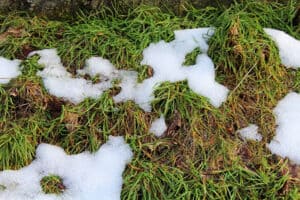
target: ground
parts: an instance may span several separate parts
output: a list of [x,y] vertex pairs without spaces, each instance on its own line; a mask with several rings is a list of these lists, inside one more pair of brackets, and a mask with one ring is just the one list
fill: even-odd
[[[297,5],[294,0],[284,4],[248,1],[248,3],[236,4],[227,9],[214,8],[196,9],[187,5],[183,16],[178,16],[170,12],[162,12],[156,7],[142,6],[128,11],[127,15],[105,8],[96,13],[81,13],[73,19],[62,21],[55,21],[32,16],[26,13],[12,13],[8,15],[0,15],[0,55],[9,58],[26,59],[23,63],[23,74],[6,85],[0,86],[0,169],[17,169],[30,163],[34,158],[36,146],[42,142],[58,145],[64,148],[68,153],[73,154],[86,150],[95,151],[112,135],[124,136],[134,152],[134,157],[123,174],[124,182],[121,199],[299,199],[300,169],[288,160],[271,154],[266,146],[275,134],[276,123],[272,111],[278,102],[291,90],[300,92],[300,71],[288,69],[281,64],[276,46],[263,31],[264,27],[280,29],[300,40],[300,26],[297,15]],[[215,108],[203,97],[198,96],[189,89],[186,82],[172,83],[165,83],[159,86],[155,92],[155,99],[152,103],[153,109],[152,113],[146,113],[132,102],[115,104],[111,96],[119,91],[117,87],[108,91],[98,100],[87,99],[76,106],[70,103],[49,95],[43,86],[42,81],[35,73],[42,67],[37,64],[38,57],[26,58],[30,51],[48,48],[57,48],[64,64],[71,73],[83,67],[86,59],[94,55],[101,56],[109,60],[119,69],[129,69],[138,71],[140,81],[152,75],[151,66],[140,66],[143,51],[150,43],[162,40],[170,41],[174,39],[174,30],[200,27],[211,26],[216,27],[214,36],[209,41],[210,48],[208,53],[215,63],[217,80],[229,88],[230,92],[227,101],[219,108]],[[261,142],[243,141],[236,132],[250,123],[257,124],[263,137]],[[152,121],[164,113],[169,128],[163,137],[157,138],[148,132]],[[46,177],[42,184],[47,193],[60,192],[64,187],[59,177]],[[186,63],[192,64],[199,49],[186,56]]]

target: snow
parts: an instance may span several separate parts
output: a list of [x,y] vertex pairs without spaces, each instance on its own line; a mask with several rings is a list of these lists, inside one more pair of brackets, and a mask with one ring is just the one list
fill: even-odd
[[300,41],[292,37],[286,33],[282,31],[274,29],[269,28],[265,28],[264,30],[271,38],[276,44],[279,50],[279,54],[281,59],[282,64],[286,66],[287,67],[296,68],[300,68],[300,55],[299,57],[300,51]]
[[[122,184],[122,174],[126,166],[130,161],[132,157],[132,153],[130,147],[124,141],[123,137],[114,137],[110,136],[108,142],[102,146],[97,152],[93,154],[86,152],[75,155],[67,155],[62,148],[47,144],[40,144],[36,151],[36,159],[29,165],[16,171],[8,170],[0,172],[0,185],[4,185],[5,189],[0,191],[0,199],[11,200],[100,200],[116,200],[120,199]],[[67,187],[63,193],[58,195],[52,194],[46,194],[41,190],[40,181],[43,177],[49,175],[59,175],[63,180],[63,184]]]
[[[188,80],[188,86],[195,92],[200,95],[207,97],[213,106],[218,107],[227,99],[228,89],[215,81],[215,76],[214,65],[211,59],[206,53],[208,49],[207,39],[214,33],[213,28],[199,28],[197,29],[188,29],[175,31],[175,40],[168,43],[164,41],[160,41],[157,43],[151,43],[143,52],[143,59],[141,62],[142,65],[148,65],[153,68],[154,74],[151,78],[146,79],[132,88],[135,94],[128,98],[124,98],[120,101],[133,100],[144,110],[150,112],[151,110],[151,102],[154,98],[153,92],[158,85],[164,82],[169,82],[173,83],[179,81]],[[202,54],[198,55],[195,66],[182,66],[185,60],[185,56],[198,46],[202,52]]]
[[120,84],[119,83],[119,87],[121,87],[121,89],[120,93],[113,97],[113,98],[116,103],[123,102],[127,100],[134,100],[135,98],[136,92],[135,88],[136,89],[138,73],[134,71],[119,70],[119,78],[122,80]]
[[188,86],[196,93],[203,96],[207,97],[212,105],[216,107],[218,107],[226,100],[228,92],[228,89],[215,81],[215,76],[214,65],[211,59],[205,54],[202,54],[197,57],[196,65],[189,67],[185,68],[186,74],[187,74]]
[[262,140],[262,136],[258,133],[258,126],[254,124],[249,124],[249,126],[241,129],[237,131],[243,139],[248,140],[260,141]]
[[0,85],[9,83],[10,80],[20,75],[21,73],[20,69],[20,65],[21,61],[16,59],[14,60],[10,60],[3,57],[0,57]]
[[[214,65],[211,59],[206,53],[208,49],[207,41],[214,32],[213,28],[199,28],[197,29],[188,29],[175,31],[175,40],[168,43],[164,41],[150,44],[143,52],[143,56],[142,65],[150,65],[154,71],[153,77],[146,79],[141,83],[137,83],[137,72],[125,70],[118,70],[107,60],[100,57],[93,57],[87,60],[84,69],[78,70],[76,79],[65,69],[55,49],[48,49],[32,52],[29,56],[36,54],[41,55],[38,63],[44,66],[43,70],[36,73],[43,78],[44,85],[50,94],[63,98],[77,104],[81,102],[88,97],[98,99],[106,89],[113,87],[113,80],[120,80],[119,86],[121,87],[121,92],[112,98],[117,103],[132,100],[136,102],[143,110],[151,112],[151,102],[154,98],[153,92],[158,85],[164,82],[174,82],[188,80],[188,86],[197,94],[207,97],[210,102],[213,106],[218,107],[227,99],[228,89],[215,81],[215,74]],[[187,54],[197,47],[201,49],[202,53],[197,57],[195,65],[189,66],[183,66],[184,61]],[[81,77],[86,74],[92,77],[99,75],[101,82],[94,84],[92,82]]]
[[175,40],[174,43],[176,43],[175,46],[178,51],[182,51],[182,53],[186,54],[196,48],[199,47],[203,53],[207,52],[209,47],[207,43],[209,38],[214,34],[214,28],[208,27],[203,27],[205,28],[188,29],[182,30],[178,30],[174,31],[175,36]]
[[107,60],[100,57],[92,57],[86,61],[86,66],[85,68],[81,70],[77,70],[77,73],[83,75],[87,74],[91,76],[91,77],[95,77],[97,75],[102,75],[106,77],[108,77],[112,76],[113,72],[116,71],[115,67]]
[[267,145],[271,152],[278,155],[282,157],[287,157],[295,163],[300,164],[300,105],[300,95],[294,92],[290,92],[287,96],[282,99],[275,108],[274,112],[276,119],[277,128],[276,130],[276,134],[272,141]]
[[154,135],[158,137],[162,136],[167,129],[167,125],[166,125],[164,116],[162,115],[161,114],[160,118],[155,119],[152,123],[150,128],[149,132],[154,134]]
[[[226,100],[228,91],[227,88],[215,82],[215,78],[214,65],[212,61],[206,53],[208,49],[207,39],[214,33],[213,28],[200,28],[196,29],[190,29],[175,31],[175,39],[169,43],[162,41],[155,44],[153,43],[143,51],[143,59],[141,64],[151,66],[154,71],[154,76],[146,80],[138,86],[138,90],[147,91],[143,93],[141,91],[137,97],[136,101],[145,111],[151,111],[150,102],[154,99],[153,92],[156,86],[163,82],[169,81],[170,82],[175,82],[184,80],[188,80],[188,86],[195,92],[200,95],[207,97],[213,106],[218,107]],[[182,66],[185,60],[185,56],[198,46],[203,53],[199,55],[196,60],[196,64],[192,66]]]
[[[45,88],[47,89],[49,93],[55,96],[60,97],[73,103],[77,104],[81,102],[86,98],[91,98],[96,99],[100,97],[104,91],[108,90],[109,88],[113,87],[112,81],[116,79],[121,79],[121,88],[123,86],[126,91],[127,85],[122,82],[123,78],[126,83],[129,82],[135,81],[137,75],[133,72],[128,76],[124,77],[129,71],[116,70],[114,66],[107,60],[100,57],[92,57],[86,61],[85,67],[81,70],[77,70],[77,77],[73,78],[71,73],[67,72],[60,59],[55,49],[46,49],[38,51],[33,51],[28,55],[31,56],[37,54],[41,57],[38,61],[39,65],[45,66],[43,70],[38,72],[37,75],[42,77]],[[82,76],[86,74],[90,75],[92,78],[99,75],[101,82],[93,84],[92,81],[84,79]]]

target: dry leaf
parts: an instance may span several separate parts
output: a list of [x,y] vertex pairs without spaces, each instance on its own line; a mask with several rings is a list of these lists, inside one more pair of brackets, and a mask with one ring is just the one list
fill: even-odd
[[24,28],[21,28],[9,27],[5,32],[0,34],[0,42],[2,42],[6,41],[7,37],[10,36],[17,38],[19,38],[25,35],[26,33],[26,32]]

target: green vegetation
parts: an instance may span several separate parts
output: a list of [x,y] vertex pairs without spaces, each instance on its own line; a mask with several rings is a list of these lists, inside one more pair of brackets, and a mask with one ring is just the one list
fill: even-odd
[[42,189],[46,194],[58,194],[63,193],[66,188],[65,187],[62,180],[59,176],[53,175],[49,175],[51,176],[47,176],[43,177],[41,181],[40,181]]
[[[122,199],[299,199],[300,169],[285,159],[272,155],[265,146],[274,137],[276,125],[272,110],[280,99],[290,90],[300,91],[300,72],[281,66],[276,45],[264,34],[263,27],[270,27],[280,29],[300,39],[300,24],[295,21],[297,5],[293,0],[285,4],[248,1],[248,3],[236,4],[225,10],[212,8],[196,9],[187,5],[184,17],[162,12],[157,8],[143,6],[128,11],[127,16],[106,8],[96,13],[80,13],[74,20],[64,21],[54,21],[30,16],[25,13],[12,13],[8,15],[0,15],[0,55],[9,58],[25,59],[21,76],[6,85],[0,86],[0,169],[17,169],[30,163],[34,158],[35,148],[39,143],[44,142],[58,145],[64,148],[67,153],[74,154],[86,150],[95,151],[105,142],[109,135],[122,135],[130,145],[134,153],[134,158],[125,171]],[[216,66],[217,80],[231,90],[227,101],[219,108],[214,108],[204,97],[200,97],[189,89],[186,82],[172,83],[164,83],[156,89],[152,113],[145,113],[132,102],[115,104],[110,96],[115,90],[106,91],[100,99],[95,100],[87,99],[77,106],[49,95],[43,87],[41,79],[34,74],[41,67],[37,63],[37,57],[25,58],[29,52],[36,49],[57,48],[65,66],[71,72],[83,67],[85,60],[91,56],[96,55],[109,59],[118,69],[131,69],[139,72],[139,81],[149,77],[152,72],[148,66],[140,66],[143,51],[150,43],[162,40],[171,41],[174,37],[173,30],[201,27],[212,26],[216,27],[215,34],[210,40],[209,54]],[[263,138],[262,142],[243,142],[235,131],[244,127],[253,122],[258,125]],[[169,128],[164,137],[156,138],[148,132],[151,121],[161,113],[165,114]],[[186,57],[186,64],[192,64],[197,50]],[[47,192],[57,193],[56,183],[50,183]]]

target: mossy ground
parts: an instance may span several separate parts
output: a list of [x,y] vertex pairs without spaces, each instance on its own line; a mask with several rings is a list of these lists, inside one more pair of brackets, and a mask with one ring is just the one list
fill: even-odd
[[[34,158],[36,145],[43,142],[59,145],[71,154],[79,153],[85,150],[96,151],[107,139],[109,135],[123,135],[134,151],[134,157],[124,173],[124,182],[121,199],[300,199],[299,168],[286,160],[271,154],[266,145],[274,137],[276,125],[272,111],[278,101],[291,90],[300,91],[300,72],[281,66],[277,48],[264,32],[262,27],[270,27],[283,30],[300,40],[300,24],[295,22],[297,5],[294,1],[283,4],[248,1],[248,3],[236,4],[225,10],[216,8],[196,9],[187,5],[183,16],[162,12],[157,8],[142,6],[129,11],[126,15],[107,9],[94,13],[82,13],[72,20],[62,21],[53,21],[20,13],[0,16],[0,56],[23,59],[22,75],[8,84],[0,87],[0,169],[17,169],[30,163]],[[36,73],[42,67],[37,64],[38,57],[26,58],[29,51],[56,47],[65,65],[70,72],[83,67],[86,59],[95,55],[109,59],[117,68],[135,70],[139,72],[139,81],[151,76],[151,69],[147,66],[140,66],[143,51],[150,43],[162,40],[171,41],[174,37],[173,30],[201,27],[212,26],[216,27],[215,34],[210,40],[209,54],[216,66],[217,80],[231,89],[227,101],[219,108],[215,108],[203,97],[198,96],[189,89],[186,82],[164,83],[156,89],[152,113],[145,113],[132,102],[114,104],[111,95],[117,92],[117,88],[106,92],[102,97],[96,100],[87,99],[77,106],[49,95]],[[263,142],[243,142],[235,131],[250,123],[256,123],[263,138]],[[162,113],[165,115],[169,127],[164,137],[158,139],[148,132],[151,121]],[[192,63],[197,50],[187,56],[186,63]]]

